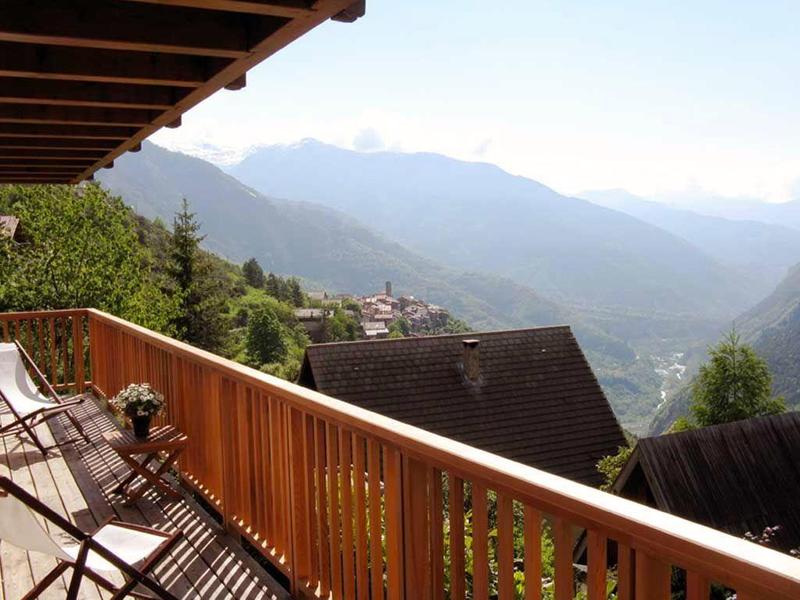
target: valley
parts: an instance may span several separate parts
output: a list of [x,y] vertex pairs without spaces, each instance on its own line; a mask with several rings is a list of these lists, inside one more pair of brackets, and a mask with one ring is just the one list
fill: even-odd
[[[654,415],[666,414],[704,351],[733,320],[764,297],[800,251],[800,237],[778,226],[759,224],[733,225],[729,233],[703,241],[702,217],[682,216],[683,227],[664,217],[649,217],[636,199],[614,208],[560,195],[535,181],[516,177],[488,164],[459,162],[439,155],[351,152],[309,140],[294,145],[264,147],[225,171],[209,162],[145,143],[141,153],[122,156],[113,170],[100,173],[100,181],[143,216],[169,222],[185,196],[206,233],[204,247],[238,264],[252,256],[268,271],[299,277],[317,289],[358,294],[370,293],[391,279],[398,293],[418,296],[442,306],[476,330],[493,330],[570,323],[622,424],[633,433],[644,434],[651,428]],[[738,228],[747,227],[756,241],[730,260],[723,260]],[[748,251],[756,264],[766,252],[777,255],[772,267],[756,274],[745,264]]]

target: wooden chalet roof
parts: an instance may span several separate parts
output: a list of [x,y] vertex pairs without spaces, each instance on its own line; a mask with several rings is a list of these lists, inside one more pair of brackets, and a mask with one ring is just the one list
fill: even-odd
[[[362,407],[526,464],[591,485],[600,484],[601,478],[594,467],[601,457],[614,453],[625,443],[623,434],[605,397],[569,327],[561,326],[499,332],[312,345],[308,346],[300,378],[300,384]],[[479,340],[481,377],[476,384],[464,376],[462,341],[468,338]]]
[[685,432],[641,439],[613,488],[616,492],[625,497],[638,496],[663,511],[740,536],[747,532],[760,534],[764,528],[779,525],[782,529],[775,538],[776,545],[785,550],[800,546],[800,413],[793,412],[780,415],[757,418]]
[[221,88],[236,90],[245,86],[246,71],[329,18],[350,22],[364,14],[364,0],[0,0],[0,183],[76,183],[91,176],[99,168],[113,166],[114,159],[127,151],[138,151],[143,140],[161,127],[178,127],[182,114]]

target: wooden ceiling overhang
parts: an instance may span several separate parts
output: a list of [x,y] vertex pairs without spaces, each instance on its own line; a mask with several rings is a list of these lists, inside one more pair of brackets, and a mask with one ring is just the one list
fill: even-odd
[[112,167],[114,159],[128,151],[139,151],[142,141],[162,127],[179,127],[182,114],[221,88],[236,90],[244,87],[248,70],[329,18],[350,23],[364,14],[365,0],[109,0],[0,0],[0,183],[77,183],[91,177],[97,169]]

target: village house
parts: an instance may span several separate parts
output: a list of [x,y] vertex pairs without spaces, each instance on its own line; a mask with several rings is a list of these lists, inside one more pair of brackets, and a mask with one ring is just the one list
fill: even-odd
[[777,527],[772,542],[773,546],[784,551],[800,548],[800,506],[797,501],[800,496],[800,413],[790,412],[784,414],[755,418],[683,432],[641,439],[614,484],[613,491],[621,496],[740,537],[748,533],[758,536],[768,527]]
[[307,349],[299,380],[300,384],[375,412],[582,483],[595,486],[603,481],[595,466],[598,460],[625,444],[625,438],[609,404],[569,327],[563,326],[499,332],[421,337],[391,340],[313,345]]

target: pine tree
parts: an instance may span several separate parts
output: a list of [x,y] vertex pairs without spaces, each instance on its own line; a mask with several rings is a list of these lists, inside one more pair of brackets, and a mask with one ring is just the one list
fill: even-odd
[[211,263],[200,251],[199,246],[204,237],[199,234],[200,227],[189,207],[188,201],[184,198],[180,212],[175,215],[170,248],[170,274],[175,283],[180,299],[180,310],[174,324],[178,336],[186,342],[214,352],[223,352],[228,328],[227,318],[225,316],[227,302],[221,281],[215,277]]
[[287,281],[288,301],[296,307],[303,307],[305,304],[305,295],[302,290],[299,281],[294,277],[290,277]]
[[242,271],[246,281],[250,286],[261,289],[265,287],[266,279],[263,270],[255,258],[250,258],[243,264]]

